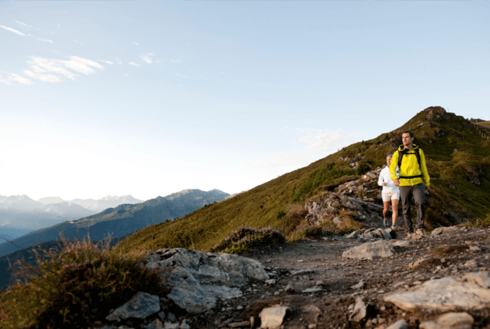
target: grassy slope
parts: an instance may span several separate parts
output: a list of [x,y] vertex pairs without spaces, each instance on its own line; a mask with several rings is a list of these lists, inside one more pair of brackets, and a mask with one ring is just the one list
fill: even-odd
[[[482,138],[470,122],[453,114],[447,114],[440,123],[441,128],[448,133],[443,137],[434,137],[434,131],[439,129],[438,123],[429,125],[429,121],[425,119],[430,107],[418,114],[403,126],[387,134],[383,134],[373,140],[356,143],[336,153],[302,168],[284,175],[221,203],[207,206],[177,220],[152,226],[133,234],[120,243],[117,248],[124,250],[153,249],[168,247],[182,247],[198,249],[207,249],[215,245],[242,224],[257,228],[272,226],[280,229],[286,217],[277,216],[279,211],[285,211],[292,202],[292,195],[303,187],[330,164],[335,162],[334,168],[344,170],[345,175],[353,175],[339,159],[340,155],[352,157],[359,154],[374,167],[383,165],[387,154],[395,150],[401,142],[401,132],[407,128],[414,131],[422,148],[427,155],[429,172],[432,178],[431,208],[428,214],[428,221],[445,222],[443,214],[444,210],[452,210],[461,215],[483,217],[490,212],[490,168],[490,141],[486,138]],[[481,165],[485,174],[481,176],[482,186],[477,186],[468,182],[468,169]],[[312,190],[300,199],[301,204],[310,196],[318,192],[322,187]],[[333,184],[333,178],[329,177],[321,185]],[[457,184],[457,189],[449,189],[449,183]]]
[[477,123],[478,125],[488,128],[490,128],[490,121],[484,121],[486,122],[481,122]]

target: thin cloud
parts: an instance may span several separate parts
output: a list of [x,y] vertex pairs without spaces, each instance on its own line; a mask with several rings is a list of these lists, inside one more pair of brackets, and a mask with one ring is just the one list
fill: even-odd
[[10,77],[10,79],[19,83],[26,85],[31,85],[32,83],[32,81],[26,78],[16,74],[11,74]]
[[31,26],[19,21],[14,21],[17,23],[25,27],[31,28],[33,26]]
[[178,73],[176,75],[183,78],[187,78],[189,77],[182,74]]
[[36,38],[37,40],[50,43],[53,43],[53,41],[48,39],[40,38]]
[[75,80],[79,73],[87,75],[96,73],[95,69],[103,69],[103,66],[91,60],[90,60],[76,56],[70,56],[69,60],[49,59],[38,57],[32,57],[27,63],[30,67],[22,72],[28,77],[45,82],[54,83],[62,81],[62,78],[67,78],[73,80]]
[[106,63],[112,65],[114,65],[114,63],[110,61],[103,61]]
[[96,72],[93,68],[102,69],[104,67],[94,61],[75,56],[71,56],[69,61],[64,61],[64,65],[68,68],[69,68],[75,71],[86,75],[91,74]]
[[17,34],[23,36],[26,34],[12,28],[1,25],[0,24],[0,28],[2,28],[6,30]]
[[48,82],[53,83],[62,81],[58,76],[50,74],[45,74],[37,73],[32,71],[26,70],[24,70],[23,74],[34,79],[40,80],[40,81],[44,82]]
[[134,44],[138,46],[139,46],[139,43],[138,43],[134,41],[133,40],[133,44]]
[[129,62],[129,65],[136,66],[137,67],[139,67],[142,66],[133,62]]
[[2,78],[0,75],[0,83],[11,85],[13,81],[21,84],[28,85],[32,84],[32,81],[24,77],[17,74],[12,73],[6,78]]
[[144,54],[140,56],[141,59],[147,63],[150,64],[152,63],[154,59],[152,58],[156,56],[155,55],[154,53],[146,53],[148,54]]
[[82,43],[77,40],[74,40],[72,41],[83,46],[84,46],[86,45]]

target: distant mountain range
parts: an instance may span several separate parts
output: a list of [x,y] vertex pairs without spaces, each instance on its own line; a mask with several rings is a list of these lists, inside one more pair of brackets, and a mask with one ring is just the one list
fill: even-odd
[[18,196],[0,196],[0,236],[10,240],[26,234],[32,231],[47,227],[69,220],[77,219],[98,213],[108,208],[116,207],[121,204],[134,204],[144,202],[129,195],[120,197],[114,196],[108,196],[97,200],[91,199],[76,199],[67,201],[57,197],[47,197],[36,201],[30,198],[26,195]]
[[[163,197],[158,197],[139,204],[121,204],[116,207],[107,209],[97,214],[63,222],[49,227],[40,229],[15,239],[11,243],[7,242],[0,244],[0,257],[4,256],[19,250],[19,248],[27,248],[36,244],[60,239],[61,232],[68,239],[84,239],[89,233],[92,240],[101,240],[110,235],[115,238],[125,236],[151,225],[181,217],[198,209],[208,204],[223,201],[230,194],[217,190],[212,190],[207,192],[196,189],[189,189]],[[54,204],[42,205],[48,208]],[[105,200],[109,202],[110,198]]]

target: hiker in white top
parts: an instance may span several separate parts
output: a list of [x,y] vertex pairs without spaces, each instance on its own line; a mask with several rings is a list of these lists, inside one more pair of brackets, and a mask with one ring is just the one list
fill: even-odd
[[[384,224],[387,228],[389,226],[387,222],[386,214],[388,214],[390,199],[392,203],[392,224],[391,228],[395,229],[396,222],[398,210],[398,202],[400,195],[399,187],[395,186],[391,178],[390,171],[390,165],[392,157],[391,154],[386,157],[387,165],[382,170],[379,177],[378,181],[378,185],[383,187],[382,192],[382,196],[384,207],[383,212]],[[397,168],[397,174],[399,169]]]

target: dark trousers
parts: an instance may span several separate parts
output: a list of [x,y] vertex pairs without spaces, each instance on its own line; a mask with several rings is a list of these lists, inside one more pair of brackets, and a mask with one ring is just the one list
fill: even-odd
[[400,186],[400,196],[402,204],[403,210],[403,217],[406,223],[408,231],[413,231],[412,221],[410,212],[412,204],[412,197],[413,195],[415,205],[417,208],[416,229],[424,229],[424,220],[426,207],[424,187],[423,182],[414,186]]

